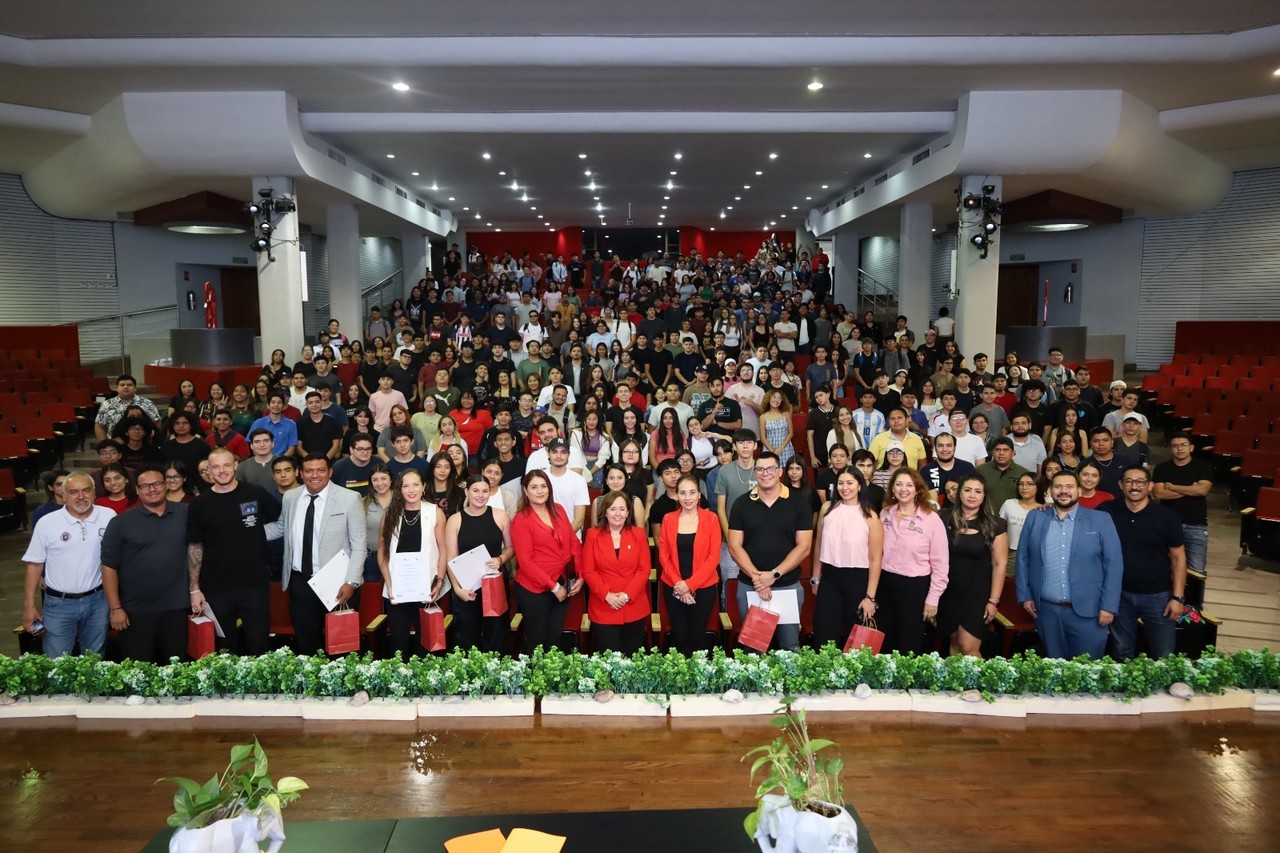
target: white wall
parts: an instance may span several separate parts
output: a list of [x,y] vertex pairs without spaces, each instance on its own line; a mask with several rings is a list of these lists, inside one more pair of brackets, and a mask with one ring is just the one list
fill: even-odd
[[[120,311],[127,313],[176,304],[177,298],[178,265],[182,264],[214,267],[250,265],[253,261],[249,235],[217,236],[181,234],[156,227],[144,227],[126,223],[113,223],[120,297]],[[238,257],[247,259],[250,264],[238,264],[233,260]],[[201,282],[195,282],[198,297]]]

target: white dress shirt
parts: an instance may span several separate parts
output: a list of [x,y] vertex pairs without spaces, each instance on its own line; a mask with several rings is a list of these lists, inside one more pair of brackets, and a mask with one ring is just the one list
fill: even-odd
[[[302,555],[303,535],[306,513],[311,500],[311,493],[304,487],[299,495],[295,510],[291,532],[292,554],[292,571],[303,571],[301,563]],[[325,504],[331,487],[327,483],[325,488],[316,495],[312,537],[312,558],[318,561],[320,542],[320,530]],[[311,568],[313,573],[322,568],[318,563]]]

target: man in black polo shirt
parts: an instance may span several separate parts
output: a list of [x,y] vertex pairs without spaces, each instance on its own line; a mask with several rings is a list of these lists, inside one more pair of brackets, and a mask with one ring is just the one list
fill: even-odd
[[1176,623],[1185,609],[1186,556],[1180,520],[1171,510],[1150,499],[1151,482],[1145,468],[1128,465],[1122,474],[1123,500],[1105,502],[1100,508],[1111,515],[1120,541],[1123,557],[1122,589],[1119,610],[1110,626],[1113,657],[1124,662],[1137,654],[1137,623],[1141,618],[1148,645],[1147,653],[1152,659],[1173,655],[1176,638]]
[[1180,431],[1172,434],[1167,441],[1173,459],[1156,465],[1152,475],[1154,485],[1153,496],[1177,515],[1181,521],[1185,544],[1188,569],[1203,573],[1207,572],[1207,496],[1212,489],[1213,473],[1210,462],[1192,457],[1193,444],[1190,432]]
[[[757,456],[754,471],[758,485],[736,500],[730,512],[728,530],[728,544],[730,552],[739,569],[737,594],[739,611],[744,614],[748,611],[747,592],[752,589],[767,603],[775,592],[794,591],[798,610],[802,605],[804,594],[800,580],[801,563],[811,549],[813,534],[813,513],[807,501],[794,497],[782,482],[783,471],[777,454],[766,451]],[[799,645],[800,625],[779,623],[775,632],[775,640],[781,649],[796,650]]]
[[109,608],[109,621],[117,636],[121,657],[167,665],[171,657],[183,655],[186,646],[189,599],[187,589],[187,538],[188,504],[168,502],[163,467],[147,463],[134,472],[139,505],[113,518],[106,529],[101,542],[102,580]]
[[342,442],[342,429],[336,421],[323,413],[322,395],[317,391],[311,391],[306,394],[306,411],[296,424],[298,433],[299,455],[323,454],[332,461],[340,457]]
[[1124,499],[1124,492],[1121,486],[1122,473],[1128,464],[1114,453],[1115,440],[1109,428],[1099,426],[1088,432],[1092,456],[1090,460],[1098,466],[1102,474],[1098,488],[1108,492],[1118,499]]

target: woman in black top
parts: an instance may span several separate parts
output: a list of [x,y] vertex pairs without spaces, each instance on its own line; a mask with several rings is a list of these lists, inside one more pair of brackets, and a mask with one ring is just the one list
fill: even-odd
[[131,472],[145,463],[162,463],[163,455],[153,441],[154,426],[150,420],[144,416],[130,416],[121,420],[113,432],[113,437],[121,446],[120,464]]
[[270,363],[263,366],[262,375],[266,376],[272,385],[284,385],[291,377],[291,369],[285,362],[285,352],[281,349],[276,349],[272,351]]
[[817,513],[821,507],[820,497],[810,485],[808,467],[803,457],[797,455],[790,458],[785,467],[783,481],[790,491],[792,498],[796,498],[807,504],[813,513]]
[[462,493],[458,486],[454,463],[447,452],[438,452],[431,459],[429,464],[430,476],[425,486],[424,502],[433,503],[448,517],[460,509],[462,502]]
[[[491,488],[483,476],[477,475],[468,478],[462,510],[447,519],[445,533],[446,563],[482,544],[491,556],[486,566],[501,577],[504,585],[507,579],[501,568],[515,553],[509,542],[509,519],[505,511],[490,505]],[[481,590],[470,590],[462,587],[453,573],[449,571],[452,594],[452,610],[455,635],[451,645],[460,649],[478,648],[483,651],[505,651],[510,622],[508,613],[498,616],[483,616],[483,599]]]
[[987,634],[987,627],[994,618],[1004,585],[1008,551],[1006,522],[998,516],[986,500],[985,482],[978,474],[970,473],[960,481],[958,500],[943,516],[948,531],[949,549],[949,573],[947,586],[939,601],[937,613],[938,632],[950,638],[951,653],[979,657],[982,638]]
[[400,555],[421,555],[401,560],[413,565],[414,571],[420,571],[431,577],[429,601],[433,601],[440,595],[445,567],[443,544],[445,517],[436,507],[425,500],[421,476],[416,470],[406,469],[397,479],[391,501],[382,519],[378,545],[378,561],[384,582],[383,594],[387,601],[388,628],[392,650],[399,651],[404,661],[420,651],[411,640],[410,632],[418,621],[417,611],[425,602],[400,595],[394,586],[392,566]]

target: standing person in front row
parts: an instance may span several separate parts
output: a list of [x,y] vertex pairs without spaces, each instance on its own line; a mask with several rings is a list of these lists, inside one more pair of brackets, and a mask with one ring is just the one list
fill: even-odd
[[[510,521],[505,511],[490,505],[490,484],[482,475],[473,475],[467,481],[462,509],[448,518],[445,527],[445,563],[483,544],[490,556],[486,564],[488,569],[501,574],[503,564],[515,555],[508,538]],[[483,651],[504,651],[510,615],[483,616],[482,591],[464,589],[450,571],[455,638],[454,646],[461,649],[478,648]]]
[[648,588],[651,560],[647,537],[642,526],[637,526],[632,518],[631,497],[622,491],[611,491],[602,499],[595,525],[587,530],[582,551],[581,575],[588,592],[587,612],[592,624],[592,633],[597,651],[619,651],[629,655],[643,647],[646,621],[650,614]]
[[699,478],[692,473],[679,476],[676,488],[678,509],[667,514],[661,524],[658,545],[662,584],[671,628],[671,643],[681,653],[687,655],[705,648],[706,627],[717,597],[721,551],[721,530],[718,514],[700,507],[701,494]]
[[[408,660],[415,652],[410,632],[418,621],[417,614],[421,605],[439,598],[446,572],[444,535],[446,518],[435,504],[423,500],[425,488],[421,474],[413,469],[405,469],[394,484],[391,502],[383,516],[378,545],[378,563],[383,579],[383,596],[387,601],[388,626],[392,651],[399,652],[402,660]],[[397,563],[409,570],[427,575],[431,579],[429,593],[424,600],[414,600],[421,596],[398,597],[392,582],[392,563]]]
[[835,482],[836,498],[827,502],[820,513],[817,526],[819,554],[810,583],[817,597],[814,618],[814,642],[819,647],[830,641],[842,646],[855,624],[875,616],[877,590],[880,582],[884,535],[883,525],[865,490],[862,475],[853,468],[840,471]]
[[996,614],[1004,584],[1008,552],[1007,522],[997,515],[987,497],[985,480],[980,474],[968,474],[960,481],[958,501],[947,510],[945,521],[950,541],[948,586],[938,602],[938,632],[950,638],[950,652],[979,658],[982,640]]
[[949,552],[945,526],[938,514],[933,511],[924,482],[916,470],[904,467],[894,472],[886,490],[885,506],[880,515],[884,530],[884,549],[877,605],[881,614],[880,629],[886,634],[882,652],[922,653],[924,644],[924,622],[936,617],[939,599],[949,584]]
[[[109,522],[117,516],[114,511],[94,504],[94,482],[88,474],[76,471],[66,476],[63,487],[65,506],[42,517],[34,527],[29,545],[22,558],[26,565],[22,624],[29,632],[36,621],[43,621],[45,626],[43,651],[47,657],[55,658],[72,652],[78,640],[82,652],[102,653],[108,628],[108,606],[101,575],[101,541]],[[42,579],[44,586],[43,615],[36,601]]]
[[517,512],[511,523],[510,538],[518,558],[515,593],[525,630],[523,652],[530,655],[539,646],[554,648],[561,634],[568,597],[581,593],[584,581],[580,578],[568,579],[568,572],[582,560],[582,547],[570,520],[554,499],[551,481],[545,471],[535,469],[526,473],[521,482],[522,496]]
[[1121,545],[1109,514],[1079,505],[1080,484],[1076,474],[1061,470],[1050,483],[1051,512],[1029,512],[1020,538],[1015,576],[1018,602],[1033,616],[1049,657],[1068,659],[1083,654],[1099,660],[1107,649],[1108,629],[1120,607],[1123,566]]
[[[801,564],[810,551],[813,537],[813,513],[807,501],[800,500],[782,482],[783,469],[776,454],[766,451],[757,456],[754,469],[757,485],[736,501],[730,513],[728,529],[729,549],[739,568],[737,599],[740,613],[748,612],[747,591],[752,587],[763,602],[769,602],[775,593],[795,591],[797,610],[802,606],[804,592],[799,580]],[[799,645],[800,625],[778,623],[774,639],[783,650],[796,650]]]

